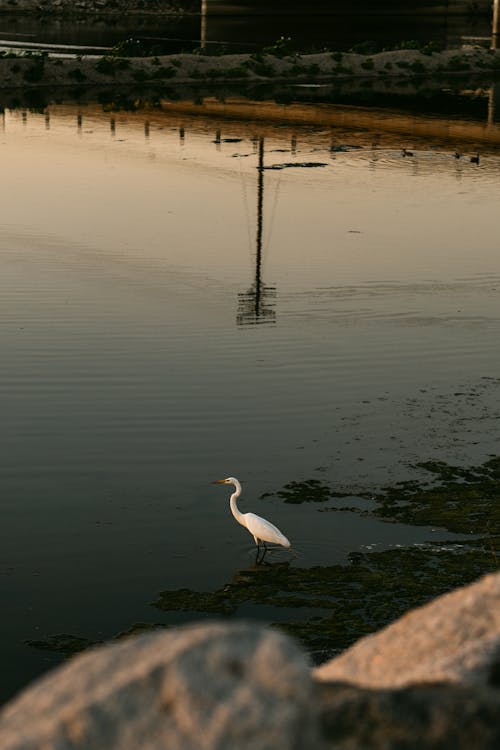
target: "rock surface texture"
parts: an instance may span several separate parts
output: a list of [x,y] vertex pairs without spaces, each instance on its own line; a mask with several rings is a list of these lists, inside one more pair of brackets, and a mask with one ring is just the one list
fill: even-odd
[[484,577],[474,584],[454,591],[410,612],[380,632],[362,639],[341,655],[314,670],[314,677],[319,680],[348,682],[371,688],[394,688],[421,682],[452,682],[472,685],[500,685],[500,574],[493,574]]
[[352,685],[323,683],[320,687],[319,701],[321,708],[322,730],[326,748],[333,750],[496,750],[500,747],[500,689],[444,684],[418,685],[392,690],[373,690],[361,688]]
[[317,711],[308,661],[291,640],[275,631],[240,622],[203,624],[129,639],[119,644],[95,649],[82,655],[43,678],[5,708],[0,715],[0,750],[142,750],[223,750],[267,750],[316,748],[318,741]]

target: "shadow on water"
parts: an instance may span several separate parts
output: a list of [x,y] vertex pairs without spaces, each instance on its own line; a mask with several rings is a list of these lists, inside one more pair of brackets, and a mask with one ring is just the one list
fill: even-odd
[[[372,552],[351,552],[347,564],[305,567],[296,564],[293,558],[271,562],[270,558],[236,572],[230,581],[213,591],[198,591],[187,588],[161,591],[151,604],[160,613],[186,613],[188,620],[208,616],[228,617],[245,616],[265,621],[297,637],[317,662],[336,654],[360,638],[385,626],[408,610],[456,587],[469,583],[480,575],[499,570],[500,540],[500,457],[495,456],[476,467],[461,467],[430,461],[415,467],[432,475],[432,481],[410,480],[382,489],[378,494],[358,492],[351,497],[367,497],[373,502],[370,510],[348,506],[328,507],[329,511],[351,511],[380,518],[387,522],[438,527],[464,536],[452,541],[427,543]],[[323,483],[307,481],[290,483],[274,494],[287,502],[327,502],[342,496]],[[96,643],[79,636],[60,634],[28,643],[32,646],[69,656]],[[168,615],[165,622],[137,623],[118,635],[116,639],[151,630],[169,626]]]

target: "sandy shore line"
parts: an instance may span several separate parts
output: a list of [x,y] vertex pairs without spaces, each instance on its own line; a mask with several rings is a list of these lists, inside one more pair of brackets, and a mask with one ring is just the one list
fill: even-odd
[[364,78],[378,81],[400,79],[428,81],[455,76],[464,77],[500,73],[500,51],[471,46],[429,54],[413,50],[394,50],[371,55],[323,52],[317,54],[278,56],[270,54],[235,54],[216,56],[197,54],[180,54],[156,57],[125,58],[116,56],[68,58],[39,54],[28,56],[3,55],[0,59],[0,89],[40,86],[48,85],[53,86],[130,86],[158,84],[225,82],[240,83],[243,92],[245,83],[252,84],[261,82],[324,83]]

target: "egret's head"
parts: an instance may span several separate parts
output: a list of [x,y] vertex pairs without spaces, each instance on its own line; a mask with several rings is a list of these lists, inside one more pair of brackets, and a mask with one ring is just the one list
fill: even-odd
[[232,484],[236,486],[240,485],[239,484],[238,480],[233,477],[225,477],[227,478],[217,480],[212,483],[217,484]]

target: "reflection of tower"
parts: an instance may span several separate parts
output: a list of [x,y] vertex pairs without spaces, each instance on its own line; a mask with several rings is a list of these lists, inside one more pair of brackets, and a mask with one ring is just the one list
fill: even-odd
[[276,296],[276,288],[265,284],[262,279],[262,254],[263,220],[264,176],[264,138],[260,137],[258,144],[258,160],[257,207],[257,221],[255,267],[255,278],[250,288],[245,292],[238,293],[237,325],[253,325],[263,323],[274,323],[276,319],[276,312],[274,307]]

